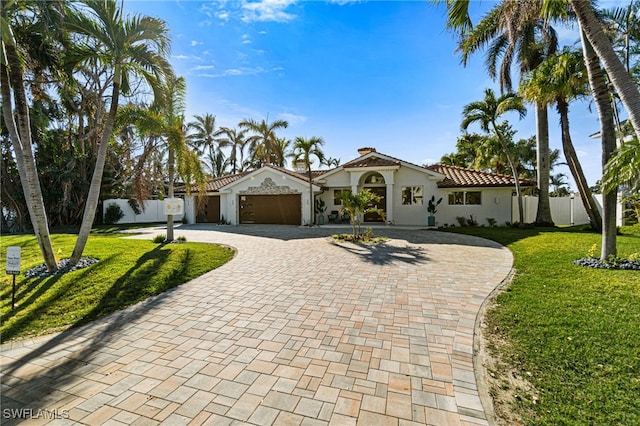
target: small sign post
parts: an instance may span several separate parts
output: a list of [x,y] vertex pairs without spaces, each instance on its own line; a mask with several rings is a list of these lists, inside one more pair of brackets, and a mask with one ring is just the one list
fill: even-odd
[[182,215],[184,212],[184,200],[181,198],[165,198],[163,205],[163,213],[166,215]]
[[6,254],[6,273],[13,275],[12,286],[12,311],[15,306],[16,275],[20,275],[21,249],[19,246],[8,246]]

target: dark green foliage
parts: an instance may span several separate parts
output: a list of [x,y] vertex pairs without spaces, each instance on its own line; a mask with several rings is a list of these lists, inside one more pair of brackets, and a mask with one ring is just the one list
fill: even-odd
[[117,203],[112,203],[107,206],[104,217],[104,223],[108,225],[112,225],[118,223],[118,221],[124,217],[124,213]]

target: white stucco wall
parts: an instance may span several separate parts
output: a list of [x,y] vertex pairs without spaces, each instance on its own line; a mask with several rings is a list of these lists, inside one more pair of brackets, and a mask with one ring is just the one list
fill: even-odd
[[[124,214],[123,218],[117,222],[121,224],[138,223],[155,223],[166,222],[167,218],[163,210],[163,201],[159,200],[148,200],[144,201],[144,209],[138,216],[132,209],[127,199],[106,199],[103,203],[103,216],[110,204],[117,204],[121,209]],[[184,215],[174,215],[174,221],[182,221]],[[187,211],[187,206],[185,202],[185,215]]]
[[[258,170],[254,173],[229,185],[221,192],[220,205],[221,214],[229,223],[234,225],[239,223],[238,197],[243,193],[261,194],[272,194],[297,193],[301,194],[301,208],[302,224],[307,224],[310,220],[309,197],[309,187],[307,183],[285,173],[266,167]],[[273,192],[262,192],[261,186],[264,185],[266,179],[270,179],[276,186]]]
[[[468,218],[472,215],[479,224],[488,226],[487,218],[494,218],[498,225],[504,225],[507,221],[511,221],[511,188],[469,188],[470,191],[480,191],[482,199],[480,205],[448,205],[448,196],[450,192],[460,191],[465,189],[439,189],[436,182],[429,174],[411,167],[401,167],[393,172],[393,184],[391,191],[387,190],[387,198],[391,197],[393,204],[391,212],[387,211],[389,218],[397,225],[427,226],[427,213],[428,200],[434,195],[436,200],[442,197],[442,203],[437,207],[436,220],[436,226],[452,225],[459,226],[456,217],[461,216]],[[326,177],[323,185],[327,189],[320,196],[325,202],[327,207],[325,217],[334,210],[339,210],[340,206],[334,204],[334,189],[351,189],[352,180],[349,172],[343,170]],[[423,205],[402,205],[402,187],[423,186]],[[371,169],[364,170],[363,176],[375,170]],[[361,185],[358,190],[362,189]]]
[[489,226],[488,218],[493,218],[496,222],[497,226],[503,226],[512,220],[511,216],[512,188],[498,187],[500,188],[467,188],[468,191],[481,191],[481,205],[449,205],[448,200],[449,194],[455,192],[464,191],[464,188],[440,189],[440,193],[443,199],[442,203],[438,206],[436,217],[436,226],[454,225],[459,227],[459,222],[456,217],[464,217],[468,219],[472,216],[479,226]]

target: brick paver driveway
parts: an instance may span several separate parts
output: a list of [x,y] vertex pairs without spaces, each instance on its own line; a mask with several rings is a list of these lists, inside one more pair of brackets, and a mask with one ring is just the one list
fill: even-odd
[[[226,265],[169,292],[94,323],[64,333],[2,346],[2,423],[14,423],[17,415],[44,423],[57,416],[57,424],[250,424],[335,425],[488,424],[478,394],[472,361],[474,322],[483,301],[511,270],[512,253],[497,244],[477,238],[425,230],[375,229],[376,234],[391,237],[387,243],[370,247],[335,243],[325,237],[336,230],[277,226],[208,227],[193,225],[178,228],[175,235],[185,235],[188,240],[217,242],[237,248],[237,256]],[[145,238],[162,232],[152,229]]]

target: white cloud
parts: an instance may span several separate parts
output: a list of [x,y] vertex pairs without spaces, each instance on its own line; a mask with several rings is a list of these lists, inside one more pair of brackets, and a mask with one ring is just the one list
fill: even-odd
[[205,73],[198,74],[199,77],[216,78],[226,77],[230,76],[234,76],[255,75],[264,73],[265,69],[261,67],[256,67],[252,68],[248,67],[240,67],[238,68],[230,68],[225,70],[220,73],[215,74]]
[[217,18],[224,21],[228,21],[230,17],[230,13],[228,11],[224,10],[215,13],[216,18]]
[[199,65],[192,68],[192,71],[196,71],[211,70],[217,68],[213,65]]
[[172,58],[178,60],[187,60],[201,62],[204,60],[201,57],[193,55],[187,55],[179,54],[177,55],[173,55]]
[[288,22],[296,18],[296,16],[285,11],[290,6],[296,3],[296,0],[267,0],[249,1],[245,0],[242,5],[242,21],[247,22],[265,21]]
[[329,0],[329,3],[337,4],[342,6],[343,5],[358,3],[362,2],[360,1],[362,0]]
[[286,120],[289,124],[291,126],[304,123],[308,120],[306,116],[290,113],[281,113],[278,115],[279,119]]
[[248,34],[244,34],[242,37],[242,44],[251,44],[252,42],[249,35]]
[[190,42],[190,46],[193,47],[200,45],[204,44],[203,43],[195,40],[193,40]]

